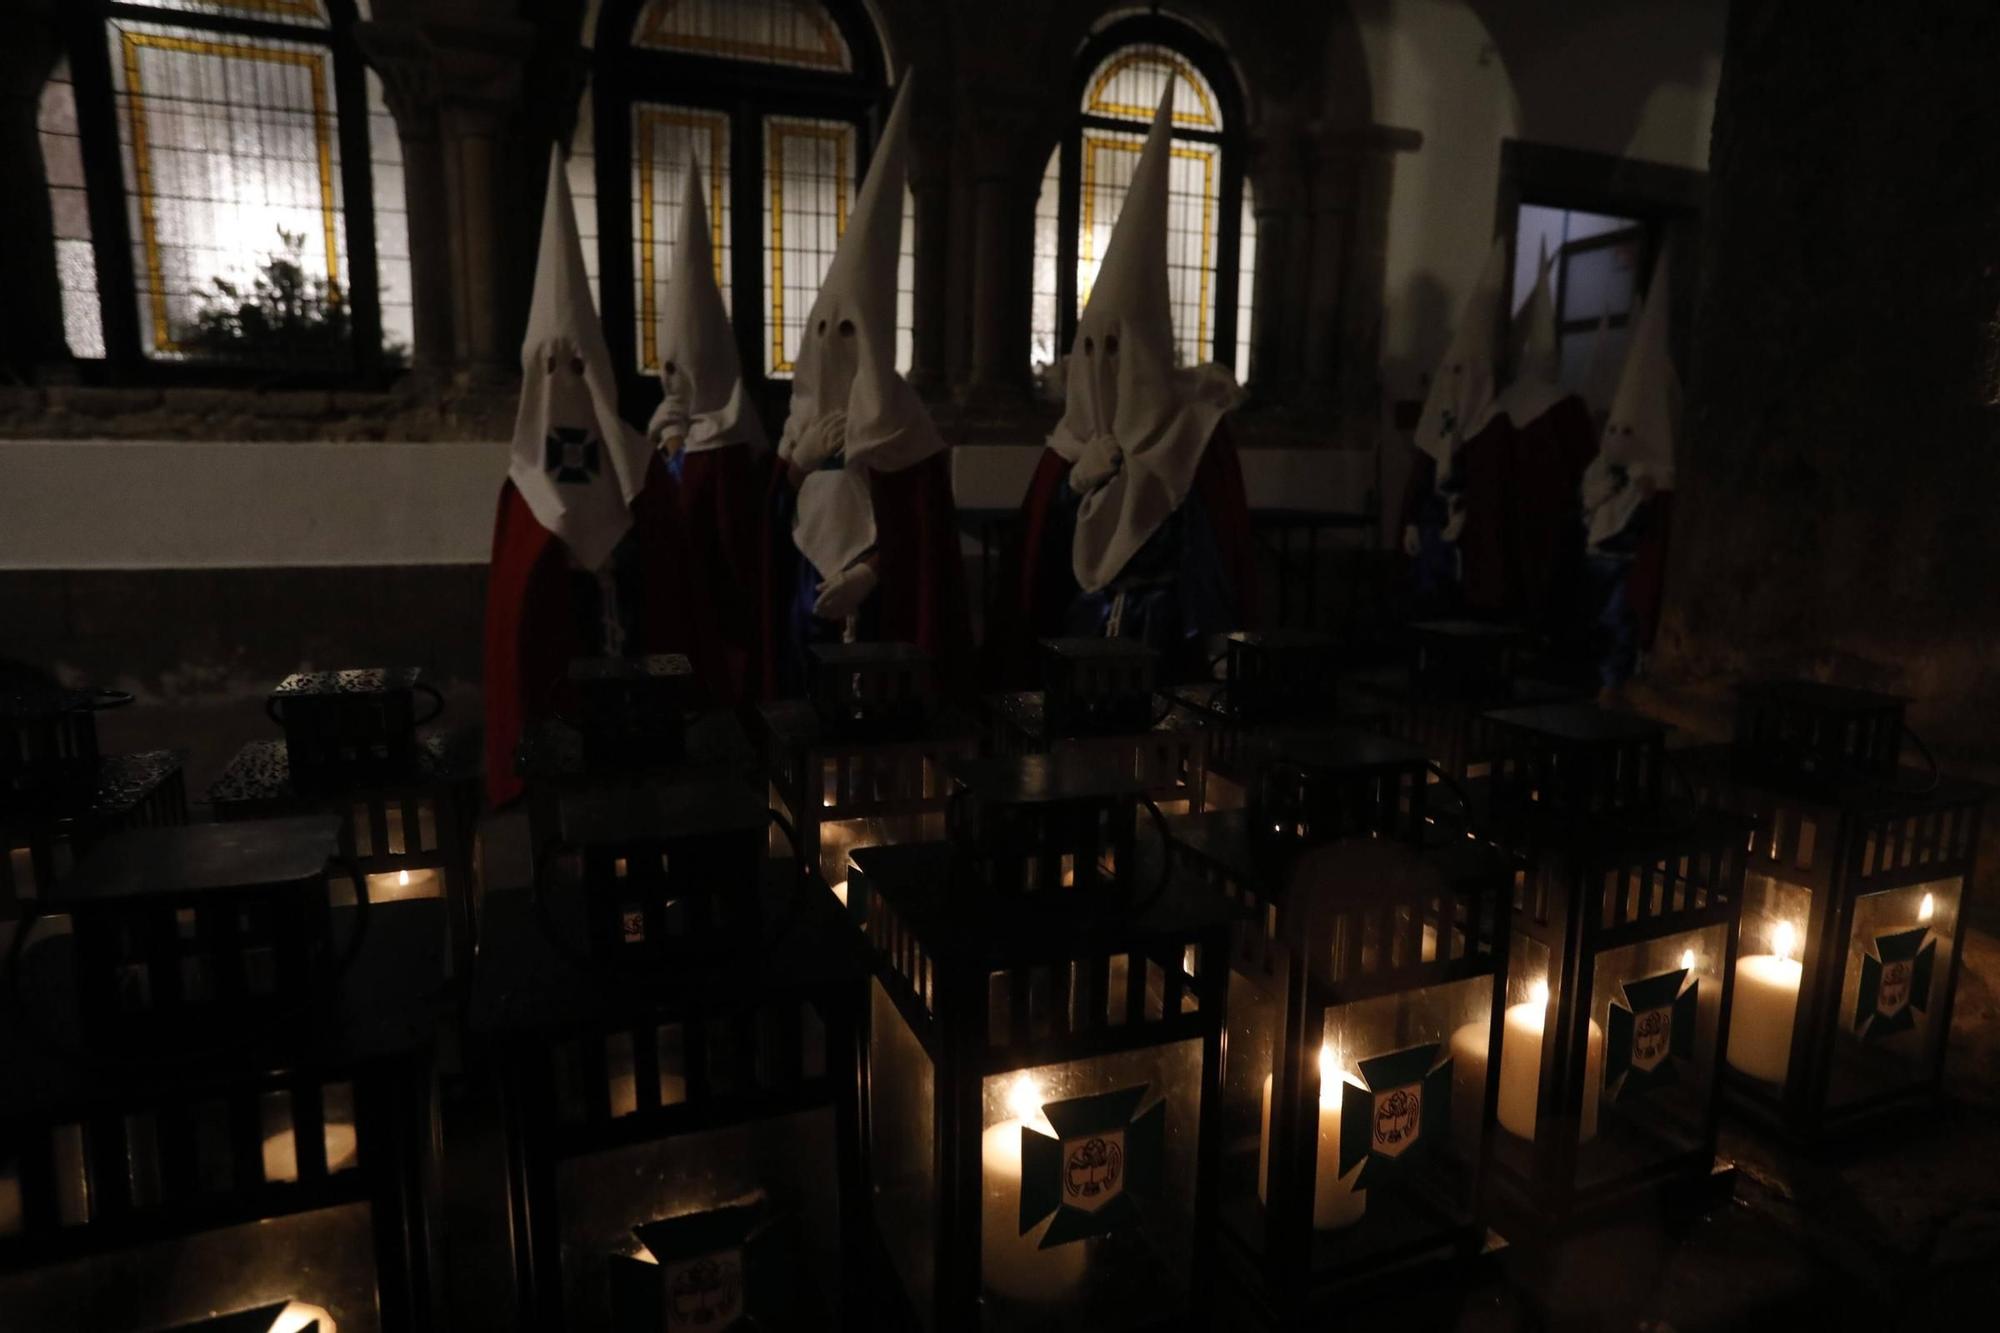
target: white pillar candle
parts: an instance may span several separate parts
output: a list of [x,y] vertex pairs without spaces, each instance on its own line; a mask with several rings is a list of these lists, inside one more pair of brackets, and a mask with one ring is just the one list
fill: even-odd
[[372,874],[366,877],[370,903],[442,897],[442,883],[439,870],[434,867]]
[[[1366,1159],[1343,1178],[1339,1169],[1342,1086],[1353,1080],[1340,1077],[1340,1061],[1330,1047],[1322,1046],[1319,1057],[1320,1086],[1313,1215],[1313,1226],[1321,1231],[1354,1225],[1366,1213],[1367,1193],[1354,1188]],[[1262,1114],[1257,1181],[1260,1202],[1268,1203],[1268,1189],[1273,1077],[1267,1074],[1262,1086]]]
[[1085,1242],[1078,1241],[1044,1250],[1037,1246],[1049,1223],[1045,1219],[1024,1236],[1020,1230],[1020,1199],[1022,1179],[1021,1137],[1024,1124],[1039,1133],[1054,1135],[1041,1111],[1041,1092],[1031,1077],[1022,1074],[1008,1093],[1010,1117],[985,1130],[982,1136],[983,1197],[982,1218],[982,1274],[986,1288],[1018,1302],[1050,1303],[1064,1298],[1080,1281],[1086,1262]]
[[[1500,1083],[1496,1113],[1500,1126],[1516,1136],[1532,1141],[1536,1130],[1544,1032],[1549,1001],[1546,983],[1537,983],[1529,1000],[1509,1007],[1505,1012]],[[1603,1071],[1605,1038],[1602,1026],[1593,1020],[1589,1025],[1584,1078],[1582,1142],[1596,1137]],[[1459,1027],[1452,1036],[1450,1045],[1459,1076],[1476,1082],[1484,1079],[1487,1067],[1488,1023],[1478,1021]]]
[[1802,963],[1790,956],[1796,944],[1796,928],[1789,922],[1779,922],[1771,932],[1772,953],[1740,957],[1735,974],[1735,990],[1725,1058],[1730,1067],[1758,1079],[1782,1085],[1788,1076],[1790,1051],[1802,979]]

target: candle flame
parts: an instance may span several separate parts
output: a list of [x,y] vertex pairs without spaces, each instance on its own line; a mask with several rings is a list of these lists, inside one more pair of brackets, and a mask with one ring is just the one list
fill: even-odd
[[1545,979],[1540,979],[1530,985],[1529,994],[1529,1003],[1539,1007],[1546,1008],[1550,999],[1550,991]]
[[399,887],[407,888],[410,883],[410,878],[409,873],[406,869],[399,871],[398,883]]
[[1038,1083],[1031,1075],[1023,1073],[1016,1078],[1007,1095],[1007,1108],[1015,1119],[1025,1122],[1040,1115],[1042,1104],[1042,1093]]
[[1790,958],[1796,946],[1796,928],[1789,921],[1781,921],[1776,924],[1772,931],[1771,938],[1774,953],[1779,960],[1786,960]]
[[1692,970],[1696,962],[1695,952],[1690,948],[1682,952],[1680,965],[1683,970]]
[[1919,912],[1919,922],[1928,922],[1932,920],[1935,909],[1935,902],[1933,893],[1926,892],[1921,902]]

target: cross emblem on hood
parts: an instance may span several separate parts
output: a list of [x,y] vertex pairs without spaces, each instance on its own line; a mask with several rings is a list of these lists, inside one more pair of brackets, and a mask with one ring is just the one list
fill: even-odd
[[553,427],[546,436],[544,468],[558,484],[588,484],[602,471],[602,444],[593,430],[587,427]]

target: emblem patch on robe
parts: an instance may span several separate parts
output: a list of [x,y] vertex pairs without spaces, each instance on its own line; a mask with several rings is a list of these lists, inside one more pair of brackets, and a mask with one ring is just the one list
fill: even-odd
[[1356,1067],[1363,1085],[1343,1080],[1338,1171],[1343,1178],[1358,1164],[1366,1164],[1352,1187],[1357,1191],[1372,1187],[1401,1164],[1444,1140],[1449,1134],[1452,1059],[1438,1060],[1439,1043],[1429,1043],[1361,1060]]
[[545,438],[545,469],[558,484],[588,484],[601,472],[603,445],[595,431],[588,427],[553,427]]
[[1144,1194],[1158,1187],[1163,1168],[1166,1104],[1163,1099],[1139,1113],[1149,1084],[1099,1095],[1047,1104],[1041,1108],[1056,1136],[1052,1137],[1022,1126],[1022,1179],[1019,1224],[1023,1236],[1051,1214],[1055,1216],[1038,1247],[1045,1249],[1104,1234],[1137,1217],[1141,1206],[1133,1193]]
[[718,1333],[733,1326],[744,1315],[743,1252],[740,1247],[664,1265],[667,1299],[665,1328],[671,1333]]
[[1915,1027],[1915,1014],[1928,1011],[1937,945],[1927,925],[1875,937],[1873,954],[1863,954],[1854,1025],[1857,1035],[1864,1041],[1874,1041]]
[[1622,985],[1623,1003],[1615,1002],[1610,1006],[1604,1076],[1605,1093],[1612,1101],[1629,1094],[1642,1095],[1678,1081],[1677,1062],[1693,1058],[1699,983],[1688,981],[1688,969],[1677,969],[1661,975]]

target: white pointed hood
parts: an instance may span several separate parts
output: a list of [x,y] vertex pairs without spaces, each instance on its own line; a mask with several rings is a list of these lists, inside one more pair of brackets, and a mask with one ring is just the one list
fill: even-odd
[[523,383],[508,473],[538,522],[562,540],[585,569],[599,569],[633,522],[627,502],[643,487],[652,449],[618,414],[616,380],[598,316],[592,304],[566,173],[559,149],[553,151],[533,295],[522,351]]
[[1560,386],[1560,352],[1550,264],[1544,240],[1541,250],[1537,281],[1515,321],[1510,338],[1511,382],[1494,400],[1484,417],[1506,415],[1517,430],[1529,426],[1568,395]]
[[1123,464],[1081,502],[1073,546],[1073,572],[1083,590],[1096,592],[1116,578],[1129,560],[1186,498],[1216,424],[1241,396],[1232,374],[1212,362],[1187,370],[1176,369],[1167,259],[1172,107],[1177,81],[1170,76],[1134,172],[1065,364],[1065,412],[1048,441],[1049,447],[1073,464],[1094,439],[1114,441]]
[[1475,287],[1462,310],[1449,347],[1432,380],[1414,436],[1415,445],[1434,459],[1440,486],[1450,477],[1454,454],[1482,423],[1495,394],[1496,328],[1506,264],[1506,241],[1502,237],[1495,241]]
[[1583,502],[1589,518],[1589,542],[1595,546],[1623,531],[1646,496],[1637,483],[1647,481],[1652,491],[1671,491],[1675,485],[1675,444],[1679,434],[1680,388],[1669,351],[1669,264],[1664,251],[1658,260],[1611,405],[1600,448],[1582,480]]
[[698,452],[737,443],[760,445],[765,441],[760,420],[744,392],[736,344],[716,281],[710,223],[700,166],[690,154],[660,331],[660,375],[664,396],[654,425],[684,438],[687,451]]

